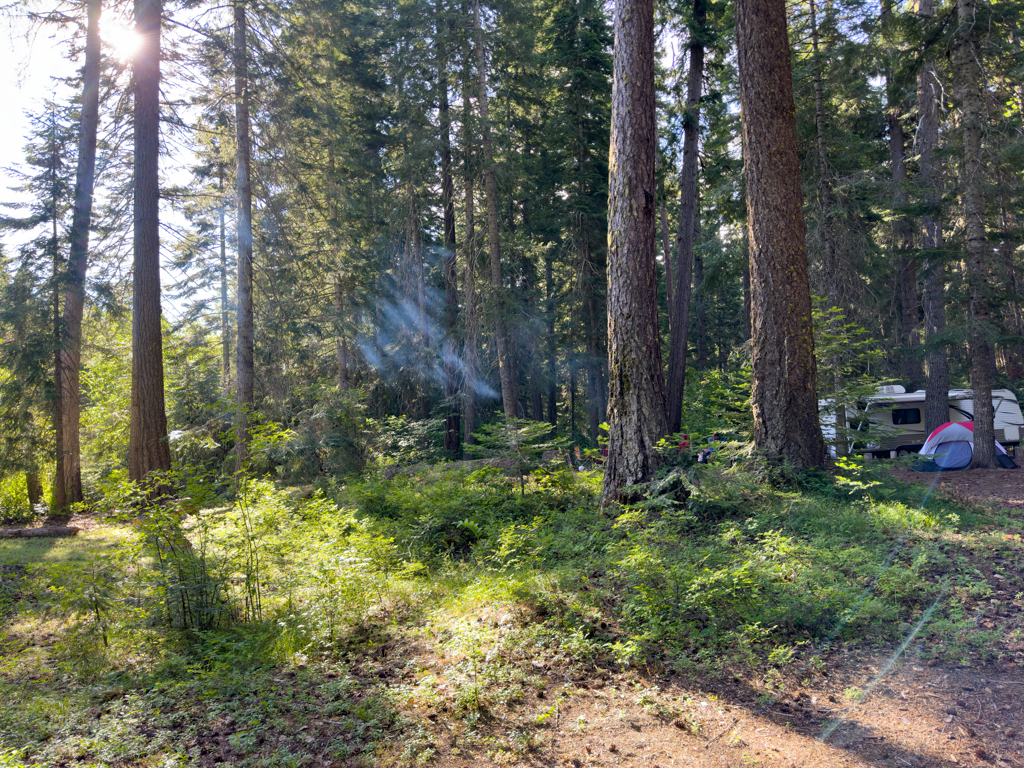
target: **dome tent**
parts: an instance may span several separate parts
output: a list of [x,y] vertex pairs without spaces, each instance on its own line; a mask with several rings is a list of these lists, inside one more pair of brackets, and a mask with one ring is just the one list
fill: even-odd
[[[941,470],[956,470],[968,468],[973,457],[974,441],[973,421],[964,422],[947,422],[934,429],[919,452],[923,456],[928,454]],[[995,444],[997,459],[1003,467],[1017,467],[997,440]]]

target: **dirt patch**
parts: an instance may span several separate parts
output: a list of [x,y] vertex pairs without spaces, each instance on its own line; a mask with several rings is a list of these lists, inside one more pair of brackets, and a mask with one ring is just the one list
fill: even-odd
[[868,659],[847,657],[770,697],[737,677],[704,685],[677,679],[651,679],[634,673],[554,683],[539,701],[526,703],[521,710],[498,714],[484,729],[497,740],[516,732],[531,733],[531,746],[525,752],[462,746],[465,727],[431,718],[439,767],[460,768],[490,764],[508,766],[642,766],[649,768],[676,766],[770,766],[777,767],[886,766],[1024,766],[1024,706],[1024,669],[1014,664],[1001,668],[929,667],[911,660],[890,665],[887,657]]
[[950,472],[934,473],[922,473],[909,470],[894,470],[893,475],[905,482],[926,486],[932,486],[945,492],[955,498],[971,500],[982,503],[995,502],[998,506],[1011,509],[1024,510],[1024,469],[1003,469],[973,469]]

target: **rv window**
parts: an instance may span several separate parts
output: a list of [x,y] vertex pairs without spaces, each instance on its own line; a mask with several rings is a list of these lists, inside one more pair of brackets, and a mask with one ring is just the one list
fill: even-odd
[[914,408],[910,409],[894,409],[892,413],[892,423],[895,425],[900,425],[917,424],[921,423],[921,414],[920,409]]

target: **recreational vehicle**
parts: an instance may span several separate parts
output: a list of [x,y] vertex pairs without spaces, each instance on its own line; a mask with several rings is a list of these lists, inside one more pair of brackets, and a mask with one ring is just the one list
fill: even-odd
[[[907,393],[901,385],[891,385],[878,388],[877,394],[868,399],[865,409],[860,412],[847,411],[848,423],[852,426],[859,420],[867,420],[862,426],[868,426],[872,435],[866,447],[853,449],[857,453],[871,454],[877,458],[887,458],[919,452],[927,437],[924,421],[925,390]],[[1021,444],[1021,430],[1024,426],[1024,416],[1013,392],[1006,389],[994,389],[992,393],[994,416],[994,431],[996,440],[1013,453],[1014,447]],[[949,390],[949,409],[947,421],[952,422],[974,421],[973,391],[968,389]],[[818,406],[822,411],[822,429],[826,440],[835,440],[835,416],[827,411],[827,401],[821,401]]]

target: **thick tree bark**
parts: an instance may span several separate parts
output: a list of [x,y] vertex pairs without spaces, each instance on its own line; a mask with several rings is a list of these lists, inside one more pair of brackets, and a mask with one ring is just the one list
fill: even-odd
[[981,49],[977,42],[976,28],[977,0],[957,0],[959,31],[953,47],[953,65],[962,96],[963,163],[962,168],[963,201],[968,257],[967,262],[970,293],[971,369],[970,377],[973,394],[975,444],[972,468],[996,467],[994,440],[994,415],[991,391],[992,369],[990,337],[991,331],[989,300],[991,293],[991,258],[986,235],[982,144],[983,75],[980,63]]
[[749,263],[749,246],[745,250],[745,262],[742,275],[743,289],[743,338],[745,342],[752,338],[751,315],[752,310],[751,303],[751,275]]
[[[936,252],[944,247],[941,224],[935,211],[941,204],[942,195],[941,168],[936,153],[938,146],[938,108],[942,92],[934,61],[927,60],[918,74],[918,98],[919,120],[917,138],[920,169],[919,182],[923,199],[933,209],[922,217],[922,250],[931,251],[923,266],[924,315],[927,374],[925,408],[925,429],[928,433],[949,420],[948,400],[949,382],[948,358],[946,348],[935,343],[935,338],[946,330],[944,261]],[[928,20],[935,14],[933,0],[919,0],[917,12]]]
[[64,319],[65,347],[62,353],[62,435],[64,462],[63,481],[67,504],[83,502],[81,467],[80,428],[81,416],[80,396],[81,348],[91,216],[93,202],[98,124],[99,86],[101,63],[99,24],[101,12],[101,0],[87,0],[87,24],[82,99],[80,116],[74,209],[70,237],[68,284],[63,311]]
[[159,147],[159,106],[161,1],[157,0],[136,0],[136,31],[142,41],[134,59],[134,147],[134,245],[132,381],[129,458],[129,476],[132,481],[142,482],[150,472],[171,469],[171,459],[165,411],[160,294],[159,189],[158,161]]
[[691,282],[698,200],[697,194],[700,109],[705,54],[702,36],[706,15],[706,0],[694,0],[694,18],[689,47],[689,68],[687,86],[686,111],[684,117],[683,163],[680,175],[680,211],[676,241],[676,265],[672,320],[670,324],[671,340],[669,358],[667,404],[667,432],[678,432],[681,427],[682,400],[685,381],[691,295]]
[[236,444],[237,472],[243,472],[249,460],[249,417],[254,401],[254,343],[252,199],[248,64],[246,9],[245,0],[234,0],[234,87],[236,126],[237,266],[237,300],[236,403],[238,410],[236,417]]
[[619,0],[614,13],[614,68],[610,151],[608,249],[608,323],[610,394],[608,407],[609,443],[602,497],[604,503],[631,496],[628,487],[651,480],[658,465],[656,444],[666,432],[667,417],[657,312],[655,151],[656,147],[653,0]]
[[479,0],[473,0],[475,53],[478,70],[479,89],[478,104],[480,116],[481,144],[484,167],[484,180],[487,214],[487,234],[492,286],[495,300],[495,343],[497,348],[504,415],[510,419],[517,417],[517,401],[516,380],[511,361],[506,320],[505,291],[501,265],[497,200],[497,180],[492,145],[486,70]]
[[771,459],[785,461],[798,470],[823,465],[825,450],[818,419],[816,395],[816,372],[799,163],[791,66],[784,0],[737,0],[735,7],[750,246],[752,297],[753,375],[752,395],[755,447]]
[[461,452],[461,424],[458,404],[459,382],[459,366],[457,345],[458,331],[458,299],[456,233],[450,109],[448,87],[447,35],[453,35],[454,26],[450,17],[444,25],[443,3],[437,2],[438,28],[438,95],[441,148],[441,180],[444,238],[443,270],[445,290],[445,336],[442,349],[443,387],[446,411],[444,449],[456,458]]

